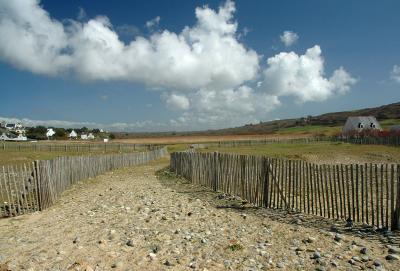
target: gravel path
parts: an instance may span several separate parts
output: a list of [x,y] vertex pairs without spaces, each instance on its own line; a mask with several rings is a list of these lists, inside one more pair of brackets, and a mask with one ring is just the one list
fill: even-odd
[[0,220],[0,270],[29,270],[249,270],[361,270],[365,269],[400,270],[399,248],[385,244],[378,238],[360,237],[347,234],[337,234],[324,229],[307,225],[307,218],[289,215],[274,216],[270,211],[251,208],[225,196],[216,194],[206,189],[164,176],[158,179],[155,175],[156,170],[166,166],[167,160],[111,172],[78,184],[66,192],[56,205],[40,213]]

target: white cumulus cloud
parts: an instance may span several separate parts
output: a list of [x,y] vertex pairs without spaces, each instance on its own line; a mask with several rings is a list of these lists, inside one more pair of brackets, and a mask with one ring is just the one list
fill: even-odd
[[336,94],[343,94],[348,91],[353,84],[357,81],[341,67],[334,71],[333,75],[329,78],[325,77],[324,70],[324,60],[322,56],[320,47],[317,45],[308,49],[304,55],[298,55],[293,52],[282,52],[272,57],[267,60],[268,67],[264,70],[264,81],[262,85],[266,92],[279,96],[295,96],[299,102],[318,101],[323,101]]
[[190,103],[187,97],[183,95],[173,94],[172,94],[168,96],[166,100],[167,107],[172,110],[188,110],[190,105]]
[[158,26],[161,19],[161,18],[162,17],[158,16],[154,18],[149,21],[146,22],[146,27],[150,29],[151,29]]
[[247,86],[241,86],[235,89],[214,90],[206,89],[200,90],[190,94],[189,98],[192,110],[185,112],[178,118],[172,121],[173,125],[191,127],[197,130],[199,127],[220,128],[230,127],[238,124],[253,123],[266,118],[266,114],[280,105],[280,102],[277,96],[267,94],[253,89]]
[[282,43],[284,43],[285,46],[288,47],[296,43],[299,38],[298,34],[292,31],[284,31],[282,35],[280,35],[280,39]]
[[258,71],[259,58],[256,52],[248,49],[236,39],[237,22],[232,21],[235,8],[233,2],[227,1],[217,12],[207,7],[200,7],[195,10],[197,22],[194,26],[184,28],[181,33],[175,33],[165,30],[153,34],[147,38],[139,36],[127,44],[121,41],[108,18],[102,15],[83,23],[70,19],[66,25],[52,18],[39,4],[37,0],[0,1],[0,58],[9,62],[19,68],[42,74],[53,75],[69,71],[84,80],[124,80],[140,82],[153,87],[186,89],[234,87],[254,78]]
[[400,83],[400,66],[398,65],[394,65],[392,70],[391,73],[391,79],[395,81],[396,82]]
[[[324,62],[319,45],[309,49],[304,55],[299,55],[294,52],[280,53],[267,59],[266,67],[260,67],[261,56],[241,42],[242,33],[238,33],[238,24],[233,17],[236,10],[234,2],[228,0],[216,10],[206,6],[195,8],[195,25],[187,26],[177,33],[161,29],[146,36],[142,35],[139,29],[126,25],[114,27],[106,16],[99,16],[82,20],[67,19],[61,20],[54,19],[42,7],[39,0],[22,0],[0,1],[0,59],[18,68],[40,74],[53,76],[62,75],[76,77],[84,81],[107,80],[122,80],[142,83],[151,89],[159,90],[166,94],[160,95],[169,109],[183,111],[182,115],[170,121],[175,125],[198,128],[201,123],[207,129],[210,125],[227,127],[266,118],[266,114],[280,105],[280,96],[294,96],[299,102],[316,101],[323,101],[334,95],[339,95],[347,92],[356,80],[340,66],[329,78],[324,75]],[[298,35],[291,31],[285,31],[280,38],[287,47],[298,41]],[[156,124],[145,121],[137,124],[119,123],[115,126],[125,130],[134,127]],[[146,23],[149,29],[159,25],[160,16]],[[132,41],[124,42],[119,35],[132,37]]]

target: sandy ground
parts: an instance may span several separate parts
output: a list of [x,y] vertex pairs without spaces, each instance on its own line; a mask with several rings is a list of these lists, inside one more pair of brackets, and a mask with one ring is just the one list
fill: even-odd
[[[365,269],[400,270],[399,249],[392,243],[398,243],[398,236],[370,233],[359,230],[345,231],[340,222],[333,228],[341,234],[332,232],[332,221],[302,215],[255,208],[240,201],[165,175],[157,178],[154,173],[168,164],[166,160],[144,165],[111,172],[80,183],[65,192],[57,204],[43,212],[0,220],[0,270],[36,270],[260,270],[361,270]],[[386,260],[389,250],[392,259]]]

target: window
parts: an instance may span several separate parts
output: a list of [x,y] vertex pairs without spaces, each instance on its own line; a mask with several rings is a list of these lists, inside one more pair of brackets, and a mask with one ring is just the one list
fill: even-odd
[[358,128],[364,128],[364,126],[360,121],[358,124]]
[[370,128],[375,128],[376,127],[374,123],[371,123],[370,126]]

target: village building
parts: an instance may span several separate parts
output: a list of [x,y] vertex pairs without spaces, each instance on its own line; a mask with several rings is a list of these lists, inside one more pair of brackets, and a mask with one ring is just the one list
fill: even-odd
[[73,130],[69,133],[68,137],[71,139],[76,139],[78,137],[77,133]]
[[95,136],[91,133],[89,133],[87,137],[88,140],[94,140],[95,138]]
[[4,141],[9,140],[9,138],[5,133],[1,133],[3,134],[0,136],[0,141]]
[[81,134],[81,136],[80,136],[82,140],[87,140],[88,139],[88,135],[86,134]]
[[27,141],[27,137],[21,134],[20,133],[17,137],[12,139],[14,141]]
[[14,130],[16,128],[16,124],[12,123],[7,123],[5,126],[6,129],[10,130]]
[[381,131],[382,129],[379,123],[374,116],[356,116],[354,117],[348,117],[348,118],[343,128],[342,127],[342,132],[346,134],[349,133],[357,133],[368,130],[374,130]]
[[52,129],[54,128],[48,128],[46,133],[46,137],[49,139],[54,136],[56,132]]
[[26,131],[22,124],[20,123],[9,123],[4,125],[7,130],[15,132],[20,135],[24,135],[26,132]]

